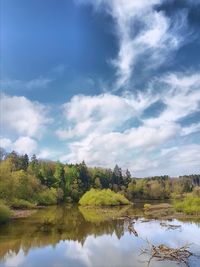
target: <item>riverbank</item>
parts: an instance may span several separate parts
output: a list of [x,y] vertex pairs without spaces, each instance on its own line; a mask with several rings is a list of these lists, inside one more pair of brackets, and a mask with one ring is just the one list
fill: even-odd
[[181,211],[177,211],[174,205],[167,203],[161,203],[159,204],[144,204],[144,213],[145,217],[153,219],[171,220],[173,219],[188,220],[193,219],[197,220],[198,218],[200,221],[200,215],[196,214],[187,214]]
[[44,206],[34,206],[34,208],[21,207],[13,208],[8,206],[3,203],[0,203],[0,224],[4,224],[14,219],[25,218],[30,216],[38,210],[40,209],[44,209],[46,207]]
[[[98,221],[110,220],[123,219],[123,216],[128,216],[134,218],[143,217],[147,220],[171,220],[176,219],[184,221],[194,220],[196,221],[200,221],[200,215],[193,215],[185,214],[182,212],[177,212],[174,208],[172,204],[167,203],[153,204],[155,203],[149,204],[144,204],[144,202],[138,203],[130,205],[128,205],[122,209],[119,207],[100,207],[96,208],[88,207],[83,207],[79,206],[79,209],[86,220],[94,222]],[[32,216],[33,214],[37,212],[41,209],[46,209],[51,208],[44,206],[37,206],[33,209],[10,209],[10,216],[8,221],[25,218]],[[67,206],[69,211],[71,211],[79,205],[76,204],[67,204],[63,205],[54,206],[58,208],[62,206]],[[92,216],[92,221],[91,219]]]
[[11,210],[12,212],[11,219],[13,219],[26,218],[30,216],[38,210],[21,210],[17,209],[19,210]]

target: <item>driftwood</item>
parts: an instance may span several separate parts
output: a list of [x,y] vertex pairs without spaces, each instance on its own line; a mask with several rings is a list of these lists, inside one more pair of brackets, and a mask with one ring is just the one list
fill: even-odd
[[181,227],[181,225],[175,225],[169,224],[162,222],[159,224],[163,227],[166,227],[168,229],[172,229],[173,230],[182,228]]
[[158,260],[159,261],[165,261],[163,260],[173,261],[179,263],[185,263],[185,265],[189,267],[189,265],[188,261],[189,257],[193,255],[188,249],[189,248],[188,245],[178,248],[171,248],[167,246],[162,244],[158,246],[153,245],[148,241],[149,248],[141,249],[141,254],[148,254],[150,255],[150,259],[148,261],[148,266],[149,266],[152,259],[154,258]]

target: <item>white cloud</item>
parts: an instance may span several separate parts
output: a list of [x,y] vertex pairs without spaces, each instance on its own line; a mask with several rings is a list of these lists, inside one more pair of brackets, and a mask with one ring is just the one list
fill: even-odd
[[[167,151],[163,150],[161,152],[162,158],[161,156],[158,160],[158,167],[166,173],[169,172],[169,171],[175,175],[181,175],[195,173],[199,173],[200,171],[200,164],[199,166],[200,158],[200,145],[198,144],[190,144],[188,145],[181,145],[177,147],[170,147],[172,148]],[[166,164],[167,161],[167,166]]]
[[37,102],[31,101],[25,97],[21,96],[9,96],[2,93],[0,100],[0,110],[1,114],[0,119],[0,123],[1,131],[7,133],[11,132],[10,131],[14,132],[19,135],[23,135],[31,137],[40,137],[45,127],[50,121],[47,115],[47,108],[43,105]]
[[159,94],[160,101],[165,102],[166,108],[162,114],[157,118],[152,118],[145,120],[145,124],[152,126],[160,126],[166,124],[170,122],[175,122],[180,119],[194,112],[200,110],[200,73],[194,74],[177,74],[172,74],[166,75],[159,79],[154,81],[157,87],[164,88],[164,90],[157,92],[153,92]]
[[[171,147],[170,142],[180,139],[183,135],[185,136],[199,130],[199,124],[182,127],[178,121],[198,110],[200,101],[200,79],[198,74],[170,74],[155,80],[150,86],[150,89],[139,94],[120,96],[106,94],[95,96],[74,96],[71,101],[63,105],[63,114],[68,128],[58,129],[57,134],[61,139],[73,139],[68,143],[69,153],[59,158],[63,161],[74,162],[78,162],[85,160],[88,164],[93,166],[98,165],[105,167],[113,167],[117,162],[124,168],[130,168],[135,175],[166,173],[167,169],[173,174],[176,173],[176,159],[172,160],[166,156],[169,151],[175,153],[174,147]],[[156,101],[162,101],[166,107],[157,117],[148,118],[144,118],[142,114],[144,110]],[[184,171],[188,166],[188,173],[198,169],[195,164],[197,157],[194,160],[194,151],[198,151],[198,145],[193,151],[191,146],[188,146],[189,152],[185,154],[188,159],[184,161]],[[162,160],[165,165],[168,159],[171,165],[161,166]],[[134,124],[135,119],[141,122],[140,126]],[[159,86],[165,89],[161,91],[156,90]],[[165,150],[159,151],[165,146]],[[185,147],[180,151],[185,151]]]
[[6,149],[7,150],[12,151],[12,150],[16,151],[21,154],[25,154],[26,153],[30,155],[36,152],[38,148],[38,146],[37,142],[33,139],[29,137],[20,137],[13,142],[10,139],[6,138],[1,138],[0,141],[0,146]]
[[1,137],[0,140],[0,147],[5,148],[5,149],[10,148],[10,147],[12,143],[10,139],[9,138],[5,138]]
[[37,142],[33,139],[29,137],[21,137],[17,139],[13,144],[13,149],[19,153],[21,154],[25,154],[26,153],[30,155],[31,154],[35,153],[37,149]]
[[53,153],[54,152],[48,149],[42,149],[37,156],[38,156],[39,159],[46,159],[51,158],[51,157]]
[[41,139],[45,133],[48,124],[53,121],[49,117],[48,113],[49,109],[48,107],[35,101],[31,101],[23,96],[12,96],[1,94],[0,103],[0,125],[1,133],[0,142],[0,146],[4,148],[8,151],[14,150],[20,154],[24,154],[26,153],[30,155],[34,153],[45,156],[44,150],[40,151],[38,143]]
[[121,164],[123,168],[128,168],[134,171],[138,171],[143,170],[147,168],[147,159],[149,165],[153,166],[155,164],[147,158],[141,161],[140,155],[148,152],[162,144],[166,141],[176,136],[179,129],[179,127],[175,125],[169,125],[169,128],[152,128],[144,126],[137,128],[132,128],[121,133],[119,132],[113,132],[102,134],[92,133],[87,136],[79,141],[72,142],[69,146],[71,152],[65,156],[61,157],[61,160],[63,160],[75,163],[84,160],[90,165],[95,166],[99,165],[103,167],[113,167],[117,163]]
[[125,85],[129,80],[138,61],[145,59],[145,65],[141,68],[154,68],[159,66],[169,60],[169,56],[183,44],[187,25],[187,14],[183,11],[179,14],[170,18],[164,12],[156,10],[155,7],[163,3],[163,0],[140,0],[136,1],[118,0],[100,0],[96,1],[86,0],[87,1],[80,0],[75,1],[82,4],[88,3],[94,6],[95,10],[103,9],[106,12],[112,17],[115,23],[115,28],[119,43],[119,48],[118,57],[112,61],[117,70],[117,74],[118,78],[115,87],[117,89]]
[[82,95],[74,96],[70,101],[63,105],[63,113],[69,129],[58,129],[56,133],[62,139],[72,138],[77,137],[84,136],[87,134],[97,132],[95,133],[101,134],[114,131],[118,128],[124,125],[127,121],[138,117],[144,110],[146,108],[154,102],[157,99],[148,93],[144,95],[140,93],[136,96],[131,95],[123,96],[118,96],[110,94],[103,94],[95,96],[86,96]]

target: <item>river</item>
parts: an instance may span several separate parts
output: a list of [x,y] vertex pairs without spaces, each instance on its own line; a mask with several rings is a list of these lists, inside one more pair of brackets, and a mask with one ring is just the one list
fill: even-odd
[[[0,227],[0,267],[35,267],[84,266],[99,266],[147,267],[147,263],[150,256],[147,254],[141,254],[141,249],[148,246],[147,240],[152,244],[156,245],[163,244],[175,248],[188,244],[190,250],[196,255],[189,257],[189,263],[190,267],[200,267],[200,223],[196,221],[186,221],[172,220],[169,224],[180,225],[178,229],[168,229],[160,225],[160,220],[143,221],[143,214],[141,205],[137,204],[139,206],[133,207],[119,207],[111,209],[91,209],[81,208],[76,205],[70,205],[58,207],[51,207],[35,211],[30,217],[22,219],[16,219],[5,225]],[[135,222],[134,227],[138,234],[138,237],[129,232],[128,225],[128,221],[121,217],[127,213],[138,214]],[[177,262],[165,261],[157,261],[153,258],[149,265],[155,267],[173,267],[177,266]],[[184,262],[181,266],[185,266]]]

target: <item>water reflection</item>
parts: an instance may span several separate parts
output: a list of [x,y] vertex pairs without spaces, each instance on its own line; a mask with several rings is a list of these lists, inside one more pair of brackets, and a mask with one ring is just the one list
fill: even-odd
[[[200,227],[197,223],[174,221],[173,223],[182,225],[181,230],[167,230],[161,227],[159,221],[152,221],[143,223],[138,219],[135,225],[140,238],[138,238],[129,233],[127,227],[127,222],[121,219],[116,219],[124,214],[137,212],[131,207],[125,207],[112,209],[112,211],[106,210],[78,208],[77,206],[68,206],[64,207],[53,207],[38,211],[29,218],[17,220],[0,228],[0,266],[85,266],[147,266],[148,256],[139,256],[141,247],[146,245],[146,238],[156,245],[163,243],[172,247],[178,247],[188,242],[192,243],[191,248],[193,252],[200,254]],[[151,266],[178,266],[174,263],[168,262],[167,263],[153,261]],[[191,267],[200,267],[200,258],[191,257],[190,262]]]

